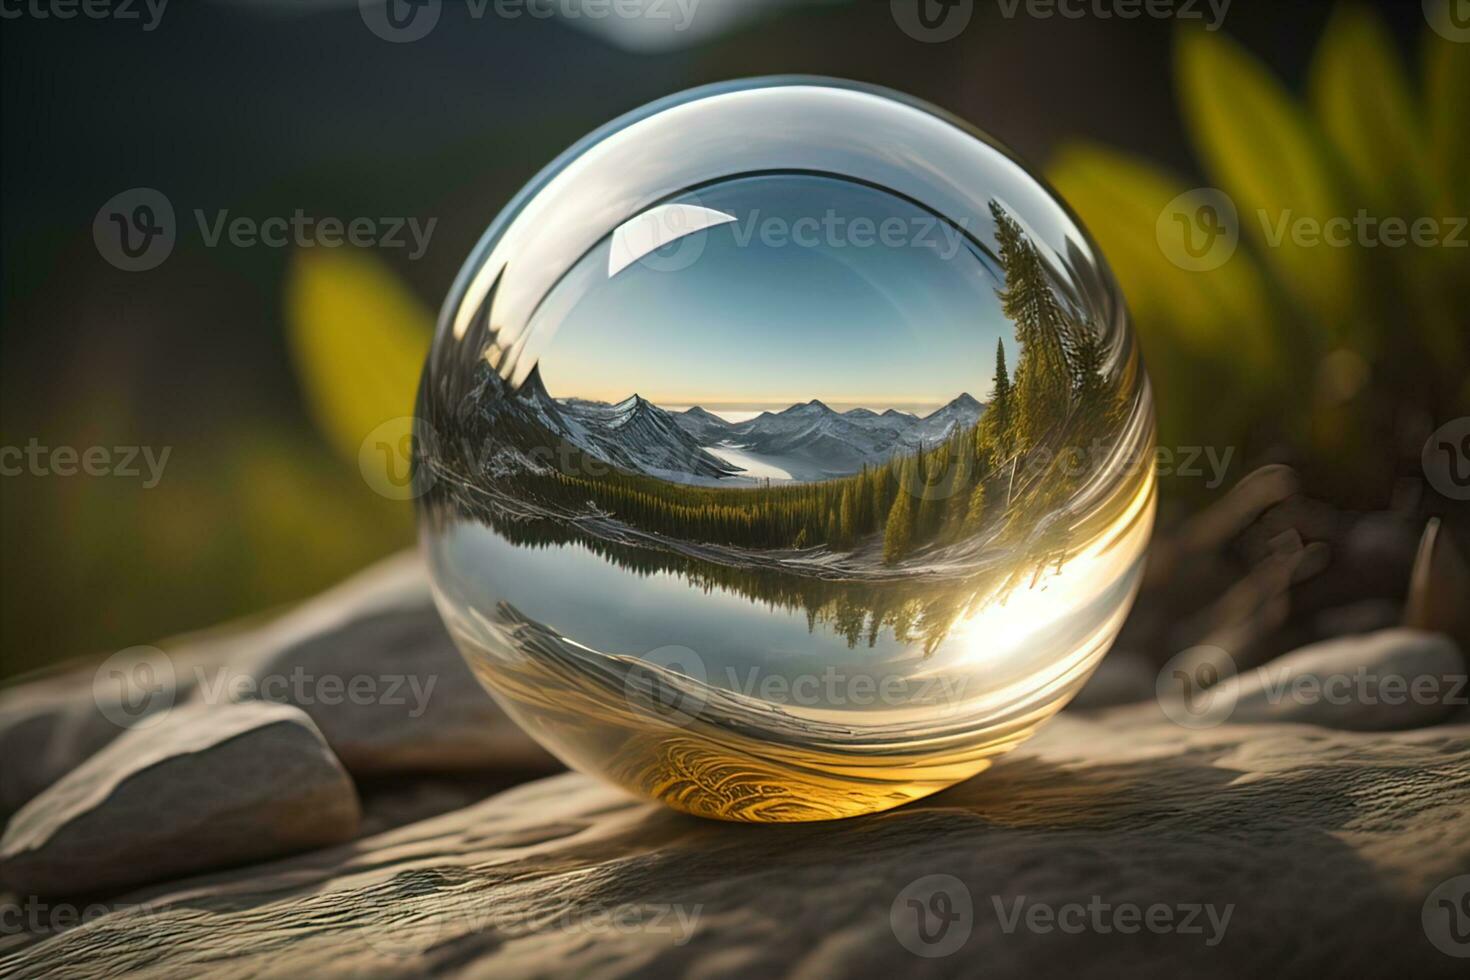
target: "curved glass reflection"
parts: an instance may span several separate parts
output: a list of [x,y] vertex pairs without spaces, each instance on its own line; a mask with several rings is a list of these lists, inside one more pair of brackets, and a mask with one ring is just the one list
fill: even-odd
[[932,109],[883,91],[823,80],[779,79],[704,88],[649,107],[590,136],[538,176],[491,226],[447,300],[423,379],[416,444],[422,533],[441,610],[478,677],[524,727],[568,763],[698,815],[763,821],[826,819],[888,808],[973,775],[1067,702],[1114,638],[1135,590],[1154,508],[1152,406],[1122,302],[1094,247],[1057,199],[994,143]]

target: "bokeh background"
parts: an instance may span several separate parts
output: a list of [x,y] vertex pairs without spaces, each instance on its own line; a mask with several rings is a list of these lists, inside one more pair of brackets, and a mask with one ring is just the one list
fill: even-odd
[[[681,88],[746,76],[808,72],[881,83],[930,101],[988,130],[1053,179],[1101,243],[1132,303],[1157,391],[1166,445],[1235,447],[1234,477],[1264,459],[1292,461],[1318,494],[1346,506],[1381,507],[1422,473],[1419,452],[1430,430],[1470,411],[1467,364],[1469,253],[1451,248],[1267,248],[1248,219],[1231,260],[1205,273],[1180,269],[1156,240],[1156,221],[1180,191],[1222,187],[1243,210],[1290,208],[1303,215],[1465,215],[1470,208],[1468,44],[1435,33],[1420,3],[1344,4],[1234,0],[1216,32],[1198,20],[1040,17],[981,0],[957,38],[930,44],[900,30],[888,0],[701,0],[686,32],[617,19],[474,16],[468,5],[447,1],[432,32],[408,44],[377,37],[356,2],[173,0],[152,30],[135,20],[16,16],[0,28],[3,301],[0,355],[0,446],[168,448],[163,477],[0,476],[0,672],[9,675],[78,655],[116,649],[282,605],[413,541],[411,505],[380,495],[359,470],[358,450],[372,426],[408,412],[433,313],[470,247],[516,190],[566,146],[612,117]],[[194,222],[196,208],[209,215],[435,220],[426,250],[209,246]],[[138,186],[162,191],[177,213],[177,245],[157,269],[127,273],[106,261],[93,239],[93,219],[112,196]],[[1220,489],[1178,479],[1166,483],[1165,520]]]

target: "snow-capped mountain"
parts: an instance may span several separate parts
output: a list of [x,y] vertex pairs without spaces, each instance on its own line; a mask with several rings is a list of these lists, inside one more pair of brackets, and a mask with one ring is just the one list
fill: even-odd
[[963,393],[946,405],[920,420],[910,428],[907,438],[912,442],[921,441],[933,443],[947,437],[956,426],[972,426],[984,411],[984,406],[967,393]]
[[706,447],[738,449],[742,454],[782,460],[803,472],[832,476],[855,472],[865,464],[879,464],[897,453],[911,451],[946,438],[956,428],[975,424],[985,407],[968,394],[964,394],[922,419],[911,414],[890,409],[880,414],[860,407],[840,414],[817,399],[776,412],[766,412],[741,423],[730,423],[698,407],[673,416],[680,427]]
[[674,415],[674,419],[681,429],[696,439],[703,445],[712,445],[728,438],[731,427],[729,422],[697,405],[685,411]]
[[556,401],[546,390],[535,368],[513,398],[534,413],[542,425],[587,453],[621,468],[665,477],[683,474],[714,479],[736,474],[738,470],[704,450],[700,442],[682,429],[671,414],[635,394],[615,405],[581,400]]

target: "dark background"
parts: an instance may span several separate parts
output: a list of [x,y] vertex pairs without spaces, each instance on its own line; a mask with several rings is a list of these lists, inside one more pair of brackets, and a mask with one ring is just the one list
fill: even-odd
[[[1168,20],[1010,19],[982,0],[970,28],[947,44],[918,43],[896,27],[887,2],[822,2],[774,7],[698,44],[659,51],[632,51],[558,20],[472,20],[452,1],[432,35],[411,44],[389,44],[368,31],[355,4],[172,1],[154,32],[127,21],[9,19],[0,24],[3,89],[3,333],[0,338],[0,444],[172,446],[163,482],[145,491],[137,478],[0,477],[0,654],[5,675],[82,653],[121,648],[276,605],[321,587],[413,539],[410,506],[380,499],[314,426],[293,365],[284,320],[293,249],[205,247],[192,221],[193,208],[237,214],[439,218],[428,252],[417,262],[392,249],[374,255],[433,310],[469,249],[508,198],[556,153],[601,123],[666,93],[717,80],[780,73],[826,74],[892,86],[964,116],[1043,168],[1062,145],[1084,139],[1124,149],[1203,184],[1179,114],[1171,68],[1177,24]],[[92,240],[92,220],[108,197],[138,185],[161,189],[179,213],[179,241],[170,259],[153,271],[127,274],[104,262]],[[1236,0],[1223,28],[1297,92],[1332,6],[1323,3]],[[1418,2],[1382,3],[1377,10],[1410,65],[1426,25]]]

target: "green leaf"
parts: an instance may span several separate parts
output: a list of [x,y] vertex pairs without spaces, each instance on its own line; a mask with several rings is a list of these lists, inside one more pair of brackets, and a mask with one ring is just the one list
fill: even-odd
[[1424,56],[1426,115],[1431,166],[1440,191],[1435,203],[1441,210],[1441,215],[1465,215],[1470,209],[1470,107],[1470,43],[1453,42],[1432,31],[1427,31]]
[[1235,201],[1242,229],[1261,245],[1263,258],[1281,286],[1315,317],[1325,340],[1333,340],[1348,332],[1356,308],[1353,288],[1357,255],[1352,248],[1335,247],[1296,235],[1322,229],[1330,219],[1347,220],[1330,155],[1319,130],[1266,69],[1257,60],[1220,33],[1181,30],[1177,53],[1181,102],[1196,146],[1213,180]]
[[1169,260],[1158,239],[1158,224],[1170,202],[1187,190],[1184,182],[1136,158],[1097,145],[1077,144],[1064,148],[1048,170],[1048,178],[1088,227],[1113,271],[1148,345],[1174,344],[1196,354],[1216,358],[1239,369],[1245,378],[1258,381],[1279,367],[1279,355],[1272,328],[1273,317],[1260,268],[1251,253],[1238,248],[1221,266],[1205,271],[1189,271]]
[[297,253],[286,296],[288,341],[295,368],[313,419],[335,451],[356,463],[365,438],[384,422],[412,415],[416,388],[431,337],[432,317],[385,266],[365,252],[316,250]]
[[1048,170],[1049,181],[1072,206],[1092,234],[1126,298],[1154,387],[1160,424],[1159,438],[1166,443],[1184,444],[1216,441],[1237,446],[1250,437],[1263,413],[1284,411],[1278,382],[1286,364],[1263,274],[1250,252],[1240,247],[1218,267],[1194,272],[1171,261],[1160,238],[1160,223],[1185,188],[1183,182],[1133,157],[1092,144],[1065,147]]
[[1430,196],[1430,179],[1424,151],[1423,124],[1417,114],[1406,73],[1388,34],[1376,15],[1358,4],[1344,5],[1335,10],[1310,68],[1309,87],[1313,111],[1356,185],[1356,196],[1384,215],[1421,216]]

